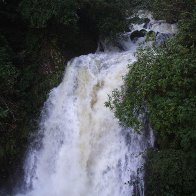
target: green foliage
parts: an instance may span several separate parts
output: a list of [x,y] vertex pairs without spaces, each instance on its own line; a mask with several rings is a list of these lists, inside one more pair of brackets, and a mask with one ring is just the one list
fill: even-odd
[[93,21],[91,22],[95,25],[95,29],[99,32],[100,35],[113,36],[118,33],[122,32],[126,27],[127,24],[125,19],[127,15],[127,11],[129,10],[130,6],[129,1],[125,0],[121,1],[117,0],[110,1],[104,0],[100,0],[96,1],[85,1],[85,3],[81,1],[82,4],[81,9],[87,14],[89,19]]
[[[171,39],[162,46],[150,48],[140,49],[137,55],[138,61],[132,65],[129,65],[129,72],[124,78],[124,85],[119,89],[114,90],[108,101],[105,105],[113,110],[116,116],[124,126],[133,127],[137,130],[141,130],[144,125],[144,119],[148,118],[150,124],[155,131],[156,139],[156,147],[159,150],[151,152],[148,156],[146,167],[146,196],[159,196],[196,195],[195,184],[196,175],[195,171],[196,129],[196,83],[195,79],[196,67],[195,28],[196,15],[195,8],[193,7],[190,13],[183,12],[181,7],[178,18],[179,22],[179,32],[177,36]],[[168,1],[164,1],[160,4],[167,2]]]
[[18,72],[14,65],[13,64],[13,59],[12,55],[13,53],[4,37],[0,35],[0,89],[1,93],[0,98],[0,126],[6,129],[7,119],[11,118],[13,111],[13,102],[7,97],[16,93],[14,88],[16,83]]
[[148,33],[147,31],[146,37],[146,41],[155,41],[156,35],[157,34],[153,31],[149,31]]
[[[113,109],[117,118],[125,125],[140,128],[142,124],[141,116],[148,115],[152,127],[159,133],[160,137],[165,136],[169,139],[171,136],[177,147],[179,145],[185,149],[190,149],[196,139],[195,134],[195,122],[196,118],[195,113],[196,100],[195,91],[195,87],[196,51],[194,47],[188,48],[180,44],[178,40],[172,40],[162,47],[140,50],[138,53],[138,61],[129,67],[130,71],[124,78],[125,83],[120,90],[115,90],[110,98],[110,101],[106,105]],[[174,145],[171,141],[170,145]]]
[[9,93],[7,92],[13,91],[14,86],[17,76],[17,71],[15,67],[14,66],[12,60],[13,62],[12,52],[6,41],[4,37],[0,35],[0,89],[2,94]]
[[[44,0],[38,1],[30,0],[24,0],[20,3],[20,7],[22,14],[27,21],[29,21],[32,27],[37,28],[44,28],[54,26],[62,25],[66,28],[75,31],[75,30],[80,31],[81,25],[82,28],[86,27],[101,35],[107,36],[114,35],[124,30],[126,26],[126,22],[125,18],[130,7],[130,2],[127,0],[120,1],[118,0],[114,0],[110,1],[106,0],[91,1],[87,0],[83,1],[79,0],[70,0],[52,1]],[[92,25],[88,28],[88,24]]]
[[72,25],[76,25],[77,17],[76,13],[77,3],[76,1],[68,0],[60,0],[56,1],[48,0],[23,0],[20,4],[20,8],[24,17],[29,20],[32,27],[38,28],[42,28],[52,24],[52,23],[57,22],[64,25],[68,26]]
[[164,150],[162,151],[153,151],[148,153],[148,158],[146,166],[146,171],[148,171],[145,176],[146,187],[147,187],[145,195],[150,196],[186,196],[191,195],[193,196],[196,192],[195,182],[196,170],[195,164],[190,162],[191,158],[188,154],[180,150]]
[[0,145],[0,168],[1,178],[4,179],[7,174],[7,170],[6,170],[5,166],[9,167],[10,166],[12,161],[14,160],[17,153],[16,142],[16,137],[14,132],[12,132],[16,127],[15,121],[16,123],[17,119],[17,106],[16,101],[13,99],[16,98],[16,92],[15,88],[17,83],[19,72],[15,66],[14,65],[14,57],[13,59],[14,54],[7,41],[1,34],[0,36],[0,89],[1,93],[0,98],[0,138],[1,136]]
[[170,23],[176,22],[180,19],[182,14],[191,12],[195,4],[195,1],[193,0],[162,0],[164,1],[156,0],[149,0],[148,6],[147,8],[152,11],[153,15],[156,19],[161,19],[161,20],[165,19],[168,22],[172,22]]

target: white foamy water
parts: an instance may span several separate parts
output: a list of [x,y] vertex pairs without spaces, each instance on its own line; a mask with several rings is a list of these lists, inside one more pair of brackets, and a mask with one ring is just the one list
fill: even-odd
[[143,167],[144,161],[143,154],[148,147],[153,145],[153,135],[151,130],[147,130],[146,133],[140,134],[135,133],[133,129],[127,129],[120,127],[118,121],[110,110],[104,106],[104,102],[108,99],[107,95],[111,93],[113,89],[118,88],[122,85],[122,76],[126,74],[127,70],[127,65],[133,63],[136,59],[134,55],[139,41],[133,43],[129,40],[122,43],[128,51],[120,51],[91,54],[75,58],[68,63],[63,81],[58,87],[52,90],[45,105],[38,136],[40,139],[41,147],[36,149],[35,147],[30,148],[28,157],[25,163],[25,181],[24,185],[26,188],[25,193],[16,195],[35,196],[131,196],[136,191],[140,196],[144,195]]

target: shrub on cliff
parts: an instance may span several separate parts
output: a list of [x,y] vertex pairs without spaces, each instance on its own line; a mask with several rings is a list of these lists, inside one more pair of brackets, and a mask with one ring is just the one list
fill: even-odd
[[173,38],[163,45],[159,47],[147,48],[138,51],[138,61],[129,67],[129,72],[124,78],[124,85],[119,89],[114,90],[106,105],[112,109],[117,117],[123,125],[130,127],[135,127],[136,130],[140,130],[143,126],[143,117],[148,118],[151,125],[155,132],[156,138],[156,143],[155,147],[158,149],[151,153],[151,156],[148,156],[146,167],[146,194],[150,196],[182,195],[192,195],[196,194],[194,178],[196,178],[195,167],[196,131],[196,80],[196,50],[195,45],[196,39],[195,35],[196,13],[194,7],[191,13],[181,13],[183,17],[179,21],[179,32],[177,36]]
[[78,0],[63,0],[59,1],[43,0],[23,0],[20,4],[20,8],[21,12],[25,19],[29,22],[32,27],[37,28],[45,28],[51,26],[55,26],[60,25],[65,28],[69,28],[69,31],[80,31],[81,25],[86,27],[90,29],[100,35],[109,35],[118,33],[123,31],[126,26],[126,18],[129,7],[130,4],[128,0],[118,1],[120,0],[114,0],[110,1],[106,0],[93,1],[85,0],[86,1]]

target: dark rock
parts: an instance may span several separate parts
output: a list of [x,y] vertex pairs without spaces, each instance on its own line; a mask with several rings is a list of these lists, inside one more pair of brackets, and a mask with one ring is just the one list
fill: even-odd
[[143,27],[144,28],[146,29],[147,28],[150,21],[150,19],[149,18],[145,18],[144,21],[145,23]]
[[130,37],[132,41],[137,39],[141,37],[144,37],[146,35],[146,31],[147,30],[143,29],[139,31],[138,30],[131,33]]
[[156,37],[155,43],[158,45],[164,44],[167,40],[168,39],[172,36],[171,34],[161,33],[157,32]]

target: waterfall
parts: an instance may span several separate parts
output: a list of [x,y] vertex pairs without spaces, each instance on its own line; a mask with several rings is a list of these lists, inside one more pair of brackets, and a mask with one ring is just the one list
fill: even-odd
[[[105,52],[97,52],[94,54],[85,55],[75,58],[68,63],[63,80],[59,86],[51,91],[43,109],[39,132],[38,131],[39,147],[31,147],[24,165],[25,175],[25,180],[24,184],[26,191],[15,195],[36,196],[130,196],[135,194],[144,196],[144,182],[143,178],[144,174],[143,170],[145,150],[149,147],[153,145],[153,135],[150,129],[140,134],[135,133],[133,129],[121,127],[111,111],[103,105],[114,88],[119,88],[122,84],[122,76],[126,74],[127,70],[127,65],[136,61],[135,52],[137,47],[145,38],[141,37],[134,41],[130,41],[130,33],[126,34],[124,39],[119,42],[123,51],[116,47],[110,46],[107,50],[104,44]],[[152,24],[146,27],[147,31],[153,28]]]

